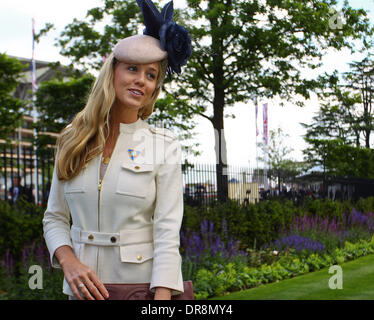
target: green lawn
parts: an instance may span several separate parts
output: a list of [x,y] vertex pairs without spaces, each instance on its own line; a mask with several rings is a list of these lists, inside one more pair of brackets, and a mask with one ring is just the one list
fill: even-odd
[[251,289],[237,292],[224,296],[211,298],[213,299],[227,300],[319,300],[374,300],[374,255],[369,255],[353,261],[345,263],[341,265],[343,272],[343,289],[335,289],[333,290],[329,288],[329,280],[334,274],[328,274],[328,268],[315,272],[278,282],[265,285]]

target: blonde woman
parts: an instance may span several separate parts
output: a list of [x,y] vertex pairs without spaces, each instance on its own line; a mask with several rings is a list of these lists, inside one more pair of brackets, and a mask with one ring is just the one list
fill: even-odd
[[170,299],[184,291],[179,250],[179,234],[183,211],[183,191],[180,158],[180,144],[170,130],[153,128],[144,121],[151,115],[166,74],[179,73],[191,53],[190,40],[187,30],[173,22],[173,2],[168,3],[160,14],[151,1],[137,0],[143,13],[146,27],[143,35],[137,35],[120,40],[105,62],[93,87],[85,107],[61,133],[57,142],[57,152],[50,195],[43,221],[44,235],[53,266],[62,268],[64,275],[63,292],[73,299],[109,299],[108,284],[136,284],[149,283],[149,290],[154,293],[154,299]]

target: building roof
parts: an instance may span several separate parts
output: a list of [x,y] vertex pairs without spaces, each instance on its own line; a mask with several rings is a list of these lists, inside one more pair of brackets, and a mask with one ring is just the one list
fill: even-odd
[[[16,59],[21,62],[24,66],[23,75],[17,88],[14,93],[14,96],[19,99],[24,100],[31,99],[32,86],[31,85],[31,59],[9,55],[9,57]],[[60,65],[56,67],[54,62],[43,61],[39,60],[35,60],[36,74],[36,79],[37,83],[55,78],[56,78],[58,72],[66,76],[68,67]]]

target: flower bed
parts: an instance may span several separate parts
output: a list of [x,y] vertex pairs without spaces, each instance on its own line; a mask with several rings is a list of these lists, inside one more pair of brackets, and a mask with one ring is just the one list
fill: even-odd
[[[184,223],[181,232],[181,254],[183,258],[182,271],[185,280],[193,279],[196,299],[204,299],[229,292],[250,288],[266,283],[277,281],[332,265],[341,263],[373,252],[374,216],[374,198],[367,198],[353,204],[317,200],[309,202],[302,208],[296,208],[289,202],[268,201],[246,207],[241,207],[233,201],[206,209],[185,207]],[[15,207],[0,202],[0,299],[67,299],[62,292],[62,270],[50,268],[49,255],[42,237],[41,219],[43,208],[32,208],[29,204]],[[28,272],[30,266],[36,264],[43,268],[43,290],[31,290],[27,284],[31,276]]]
[[[256,246],[256,237],[252,248],[229,235],[225,218],[220,225],[207,220],[203,220],[200,232],[190,232],[182,235],[184,265],[184,279],[193,279],[196,299],[204,299],[226,293],[254,287],[258,285],[285,279],[357,258],[367,254],[374,253],[374,216],[372,212],[363,213],[353,208],[351,212],[343,212],[333,211],[333,215],[326,214],[320,215],[308,212],[303,214],[299,212],[293,214],[288,223],[281,223],[278,227],[277,237],[272,241],[262,244],[258,250]],[[264,213],[262,217],[264,221],[268,217]],[[258,220],[259,231],[262,224]],[[219,230],[215,235],[214,227]],[[272,237],[268,235],[263,239]]]
[[237,261],[224,264],[213,264],[212,268],[208,269],[204,268],[197,270],[194,280],[195,299],[206,299],[215,296],[220,296],[232,292],[245,289],[249,289],[264,284],[279,281],[324,268],[349,261],[365,255],[374,253],[374,236],[369,242],[361,240],[355,244],[346,242],[344,248],[336,248],[334,252],[330,255],[326,254],[313,253],[308,256],[300,256],[291,249],[280,254],[278,260],[270,265],[264,264],[257,268],[247,266],[245,263]]

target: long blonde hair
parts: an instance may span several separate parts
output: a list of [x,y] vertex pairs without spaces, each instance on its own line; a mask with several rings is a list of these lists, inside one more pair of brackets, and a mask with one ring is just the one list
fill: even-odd
[[[70,125],[69,125],[62,130],[57,140],[57,152],[56,156],[57,160],[57,175],[59,180],[68,180],[78,175],[86,163],[93,159],[103,151],[106,139],[109,135],[110,128],[109,124],[110,112],[115,99],[115,92],[113,84],[114,76],[114,68],[117,61],[111,53],[104,63],[96,80],[92,88],[86,104],[83,110],[76,114]],[[166,74],[167,68],[167,58],[160,62],[160,70],[156,82],[156,88],[151,97],[150,102],[138,110],[138,116],[144,120],[148,118],[153,111],[154,105],[161,90],[161,86]]]

